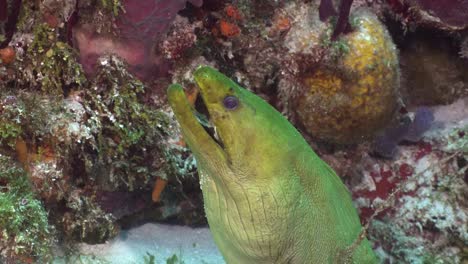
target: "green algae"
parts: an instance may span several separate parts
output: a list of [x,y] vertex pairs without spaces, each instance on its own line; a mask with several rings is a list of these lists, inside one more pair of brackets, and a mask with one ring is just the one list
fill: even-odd
[[118,16],[119,12],[120,12],[123,10],[123,6],[120,0],[100,0],[99,3],[103,9],[111,12],[114,16]]
[[[95,159],[93,163],[97,163],[104,167],[110,173],[105,176],[101,175],[96,180],[102,184],[107,185],[106,189],[112,189],[124,186],[131,191],[137,187],[147,184],[151,178],[160,174],[154,164],[154,153],[162,153],[162,147],[160,143],[168,123],[168,119],[161,111],[142,103],[142,97],[145,91],[145,87],[141,82],[130,75],[121,61],[114,57],[107,57],[102,60],[100,69],[90,88],[85,91],[85,108],[89,118],[86,123],[94,135],[95,140],[93,146],[96,156],[86,158]],[[86,169],[92,174],[93,166]]]
[[[320,47],[324,49],[328,50],[328,56],[331,61],[336,63],[341,58],[350,52],[350,46],[348,42],[345,38],[340,37],[333,41],[331,38],[336,23],[336,19],[331,19],[331,23],[329,23],[328,27],[321,35],[320,33],[319,39]],[[354,26],[355,28],[357,24]]]
[[56,31],[45,24],[39,24],[33,28],[34,39],[30,46],[30,52],[28,52],[28,56],[31,60],[42,90],[48,94],[63,94],[63,88],[68,85],[83,85],[86,81],[81,65],[77,63],[76,58],[77,55],[75,50],[74,50],[67,44],[57,40],[58,36]]
[[23,257],[45,259],[50,258],[50,247],[53,241],[53,229],[48,223],[48,215],[42,203],[36,199],[27,175],[22,168],[18,167],[10,157],[4,155],[0,155],[0,253],[0,261],[2,256],[8,259],[14,258],[19,256]]
[[50,120],[50,114],[60,112],[62,109],[59,104],[48,96],[42,95],[38,95],[25,91],[21,91],[15,92],[11,89],[6,89],[0,93],[0,145],[4,148],[13,149],[18,138],[27,139],[31,143],[36,143],[45,137],[50,137],[50,127],[52,122],[56,120]]
[[179,256],[175,254],[172,255],[172,256],[166,259],[166,264],[183,264],[185,263],[180,256]]
[[13,118],[13,120],[7,116],[2,115],[0,118],[0,145],[6,144],[5,143],[11,147],[13,147],[17,137],[22,133],[22,129],[20,125]]

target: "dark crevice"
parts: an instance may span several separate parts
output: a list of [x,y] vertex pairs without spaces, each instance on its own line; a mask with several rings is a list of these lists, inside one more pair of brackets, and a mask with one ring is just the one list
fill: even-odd
[[[10,10],[10,14],[7,18],[7,20],[4,27],[5,31],[5,40],[1,43],[0,44],[0,48],[4,48],[8,45],[12,38],[16,29],[16,27],[18,19],[20,12],[22,0],[15,0],[11,2],[11,8],[6,11],[8,14],[8,10]],[[2,8],[7,5],[2,2],[0,2],[0,8]]]

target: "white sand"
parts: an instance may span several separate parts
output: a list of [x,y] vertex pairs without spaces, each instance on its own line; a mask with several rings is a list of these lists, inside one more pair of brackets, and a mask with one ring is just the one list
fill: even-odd
[[[109,263],[116,264],[147,263],[144,258],[148,253],[155,256],[155,263],[160,264],[166,264],[166,260],[176,254],[180,262],[174,263],[195,264],[225,264],[223,259],[215,245],[208,228],[192,228],[181,226],[177,226],[157,224],[146,224],[136,228],[121,232],[118,237],[104,244],[93,245],[83,244],[80,245],[80,252],[83,256],[69,259],[64,262],[69,263]],[[63,261],[58,261],[55,263],[63,263]]]

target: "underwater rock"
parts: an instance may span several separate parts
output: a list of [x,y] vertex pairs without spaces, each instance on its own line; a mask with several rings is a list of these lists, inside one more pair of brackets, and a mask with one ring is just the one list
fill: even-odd
[[114,237],[119,233],[119,228],[115,222],[115,218],[112,214],[106,213],[98,206],[92,197],[91,197],[82,190],[78,189],[69,192],[66,202],[66,207],[73,211],[68,211],[59,216],[56,216],[67,239],[74,241],[84,242],[92,244],[103,243],[109,239]]
[[467,168],[466,163],[458,161],[467,159],[467,132],[468,126],[466,98],[448,106],[439,106],[431,108],[433,115],[434,123],[417,144],[400,145],[392,161],[367,157],[352,165],[360,171],[352,175],[354,179],[349,181],[355,202],[364,221],[368,221],[376,211],[381,212],[373,216],[369,233],[377,248],[376,252],[384,260],[405,263],[424,263],[423,260],[438,260],[442,263],[463,263],[464,247],[468,241],[468,211],[466,202],[468,190],[468,186],[464,180]]
[[462,30],[468,28],[468,2],[465,0],[448,0],[444,1],[424,0],[407,0],[403,2],[408,6],[408,10],[411,10],[411,15],[417,24],[428,26],[450,31]]
[[412,33],[405,42],[406,42],[401,48],[401,61],[403,85],[407,100],[410,105],[424,105],[447,104],[453,103],[458,98],[468,95],[468,77],[466,73],[468,70],[468,62],[460,58],[451,38],[437,37],[429,33]]
[[123,0],[122,4],[125,11],[118,16],[116,23],[123,37],[131,39],[132,38],[142,42],[151,41],[163,37],[169,28],[177,13],[185,7],[186,2],[189,2],[196,6],[201,6],[203,0],[161,0],[157,1],[151,0],[136,1],[128,0]]
[[[116,29],[111,29],[112,32],[96,32],[96,25],[85,20],[76,26],[74,33],[74,38],[77,46],[80,52],[80,60],[86,73],[92,75],[99,57],[106,54],[116,54],[125,60],[130,66],[129,70],[139,78],[143,80],[152,80],[157,77],[166,76],[169,69],[169,63],[162,55],[155,51],[154,47],[157,46],[160,41],[164,39],[178,12],[185,7],[186,0],[157,1],[151,0],[146,0],[142,1],[123,1],[122,5],[125,11],[120,13],[115,19],[115,25]],[[202,0],[187,1],[197,6],[201,6]]]
[[[450,164],[450,153],[441,153],[437,150],[416,161],[413,157],[404,155],[397,161],[398,166],[388,167],[391,175],[390,185],[395,184],[393,190],[401,188],[397,194],[395,203],[380,215],[377,221],[373,221],[370,233],[378,243],[378,247],[387,252],[386,257],[405,263],[420,263],[420,259],[431,258],[460,263],[463,249],[460,245],[468,243],[467,228],[468,218],[465,200],[468,186],[463,181],[463,169]],[[374,200],[373,208],[385,203],[385,197],[378,196],[373,198],[370,194],[375,192],[370,192],[368,196],[361,192],[358,201],[364,201],[366,196]],[[384,175],[381,180],[375,177],[377,186],[388,185],[387,179]],[[417,149],[405,148],[404,154],[414,153]],[[388,228],[400,230],[397,234],[388,234]],[[401,168],[405,166],[411,168],[409,173],[403,173]],[[377,225],[380,220],[383,225]],[[383,238],[390,236],[391,240]],[[431,164],[440,164],[435,167]],[[364,212],[366,207],[362,206]],[[378,192],[381,187],[377,187]]]
[[[391,120],[397,106],[399,82],[399,69],[397,51],[390,36],[384,26],[375,15],[362,10],[356,12],[352,19],[354,28],[352,32],[344,35],[335,41],[329,42],[330,30],[316,33],[321,34],[309,38],[306,45],[311,46],[315,40],[317,46],[323,45],[317,62],[311,62],[301,69],[297,75],[301,82],[300,87],[288,93],[294,94],[288,100],[289,109],[299,125],[312,136],[321,140],[342,144],[350,144],[372,136]],[[292,50],[302,50],[301,43],[296,40]],[[293,27],[289,33],[298,34]]]
[[123,41],[109,36],[105,36],[95,33],[90,29],[83,27],[74,29],[74,38],[77,44],[76,45],[80,52],[80,62],[83,66],[84,71],[89,75],[94,73],[100,56],[107,54],[114,54],[125,60],[130,65],[129,70],[139,78],[143,80],[147,80],[156,77],[164,76],[169,68],[168,63],[160,56],[149,53],[149,47],[142,42],[133,40],[127,40]]
[[460,49],[459,54],[461,58],[468,59],[468,35],[464,37],[460,45]]
[[[16,53],[16,60],[14,70],[8,76],[6,84],[14,83],[28,91],[37,89],[52,96],[55,95],[62,95],[64,90],[76,85],[83,85],[86,81],[81,66],[76,60],[76,51],[68,44],[59,40],[61,37],[58,30],[50,27],[45,23],[39,21],[40,17],[35,18],[27,21],[33,24],[28,24],[22,28],[24,34],[15,34],[10,44],[15,47]],[[34,7],[23,6],[24,12],[34,12],[28,9]]]
[[77,0],[46,0],[40,2],[39,8],[42,15],[42,20],[47,23],[49,27],[54,28],[64,28],[66,23],[68,22],[74,12],[77,5]]
[[185,54],[187,50],[195,45],[198,37],[194,34],[194,30],[198,25],[195,23],[191,23],[185,18],[178,16],[175,20],[173,24],[172,29],[168,34],[168,35],[161,43],[159,48],[164,55],[165,58],[169,60],[172,59],[174,60],[182,58]]
[[449,105],[430,107],[432,124],[417,142],[398,145],[398,150],[391,160],[369,155],[373,149],[365,148],[366,144],[360,144],[355,148],[342,149],[331,154],[321,156],[332,167],[338,171],[352,193],[355,206],[359,209],[362,223],[371,221],[369,232],[375,251],[383,263],[423,263],[435,260],[445,263],[463,263],[466,247],[468,220],[467,199],[468,187],[467,183],[468,137],[468,98],[464,97]]
[[[185,164],[186,152],[169,149],[163,135],[173,134],[168,131],[168,118],[163,111],[144,103],[145,86],[128,73],[123,62],[114,57],[101,57],[95,79],[66,82],[69,73],[81,76],[80,68],[75,68],[75,57],[69,54],[67,44],[54,42],[56,35],[46,26],[40,25],[38,34],[40,38],[35,40],[33,48],[29,47],[11,67],[23,67],[28,70],[19,73],[20,81],[0,82],[0,148],[8,152],[17,153],[17,158],[30,173],[31,186],[39,199],[45,202],[45,208],[50,211],[49,223],[57,226],[58,236],[70,243],[85,241],[95,243],[102,242],[116,235],[119,229],[116,218],[94,198],[105,190],[118,190],[124,193],[138,189],[140,196],[148,196],[146,208],[151,206],[151,190],[155,176],[169,178],[182,175],[188,179],[193,178],[194,170],[193,159]],[[194,219],[193,222],[202,222],[201,206],[190,210],[178,210],[170,216],[182,219]],[[162,203],[171,198],[176,204],[187,197],[180,186],[184,182],[188,187],[192,184],[173,179],[170,190],[180,193],[177,197],[163,195]],[[41,79],[29,73],[39,73],[57,69],[58,77],[54,73]],[[44,61],[44,65],[32,62],[35,52],[50,60]],[[53,86],[50,90],[43,91],[46,77]],[[167,211],[161,210],[163,216],[168,217]],[[45,46],[42,38],[49,39]],[[60,84],[54,81],[60,79]],[[143,208],[135,207],[137,211]]]

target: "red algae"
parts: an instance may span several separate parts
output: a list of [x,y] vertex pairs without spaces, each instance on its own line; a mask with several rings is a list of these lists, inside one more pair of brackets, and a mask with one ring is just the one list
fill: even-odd
[[424,157],[425,156],[432,152],[432,146],[430,143],[426,142],[420,142],[418,145],[418,150],[414,155],[414,159],[417,161]]
[[399,166],[399,173],[400,177],[405,178],[407,178],[413,174],[414,170],[412,166],[406,163],[404,163]]

